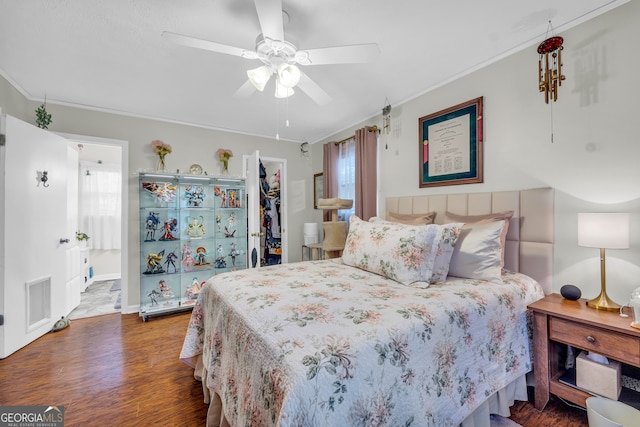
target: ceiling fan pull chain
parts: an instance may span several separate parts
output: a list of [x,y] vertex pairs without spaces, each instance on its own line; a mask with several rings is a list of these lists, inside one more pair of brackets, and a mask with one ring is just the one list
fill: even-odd
[[288,100],[289,98],[287,96],[286,101],[286,119],[285,123],[287,128],[289,128],[289,124],[288,113],[289,112],[288,107]]
[[275,98],[276,104],[276,140],[278,141],[280,140],[279,131],[279,99],[277,98]]

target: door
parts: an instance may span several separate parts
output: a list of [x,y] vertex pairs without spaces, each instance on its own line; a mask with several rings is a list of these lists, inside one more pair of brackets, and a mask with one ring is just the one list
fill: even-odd
[[0,249],[0,308],[3,321],[0,327],[0,358],[4,358],[51,330],[54,323],[67,313],[66,259],[67,246],[76,237],[69,235],[67,224],[67,142],[64,138],[21,121],[11,116],[0,116],[0,134],[4,135],[4,143],[0,148],[0,201],[2,208],[0,230],[4,244]]
[[[248,229],[249,238],[248,247],[250,267],[260,267],[261,261],[265,263],[265,249],[263,245],[269,236],[269,232],[263,232],[261,212],[265,212],[261,204],[261,193],[263,189],[260,173],[260,162],[271,172],[279,171],[278,190],[278,201],[279,205],[277,221],[279,233],[279,254],[278,258],[280,263],[288,262],[286,190],[286,159],[261,157],[258,150],[252,154],[243,156],[244,160],[244,174],[246,178]],[[275,211],[275,205],[270,207]]]
[[249,268],[260,267],[259,259],[260,243],[261,236],[260,229],[260,208],[259,169],[259,151],[255,151],[252,155],[244,156],[245,160],[243,166],[246,179],[245,187],[246,186],[247,201],[248,241],[247,249],[249,256],[249,260],[248,264]]

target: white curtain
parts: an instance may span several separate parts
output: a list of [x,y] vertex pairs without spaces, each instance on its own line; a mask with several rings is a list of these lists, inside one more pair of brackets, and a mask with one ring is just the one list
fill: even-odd
[[95,162],[81,161],[80,165],[79,188],[79,231],[86,233],[90,238],[87,246],[92,249],[112,250],[121,249],[121,167],[117,164],[104,164]]
[[[339,145],[338,170],[338,198],[355,201],[355,178],[356,174],[355,157],[355,138],[353,138]],[[348,221],[351,216],[355,214],[355,202],[351,210],[342,210],[338,211],[338,219],[341,221]]]

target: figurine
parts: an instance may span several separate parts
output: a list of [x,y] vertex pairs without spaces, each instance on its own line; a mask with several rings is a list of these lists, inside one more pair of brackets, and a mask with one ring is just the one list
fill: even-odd
[[177,272],[177,268],[175,262],[176,258],[177,260],[177,254],[176,256],[175,251],[172,251],[167,254],[164,264],[166,269],[167,274],[168,272],[169,274],[169,265],[173,266],[175,274]]
[[237,243],[233,242],[230,244],[231,248],[230,255],[232,260],[232,264],[235,268],[236,263],[235,265],[236,256],[240,255],[240,253],[236,248],[236,244]]
[[[198,280],[197,277],[194,277],[191,286],[187,286],[185,290],[184,296],[188,299],[193,299],[197,298],[197,297],[200,292],[202,286]],[[202,285],[205,283],[203,281]]]
[[168,286],[164,280],[160,280],[159,283],[160,293],[159,295],[165,298],[172,298],[173,294],[170,287]]
[[229,207],[234,208],[236,207],[236,190],[230,190],[228,191],[229,195]]
[[174,200],[176,193],[177,185],[172,185],[166,182],[159,184],[155,182],[143,182],[142,185],[143,189],[149,192],[155,196],[158,201],[165,202],[170,202]]
[[187,217],[188,224],[186,230],[187,235],[192,238],[196,239],[197,238],[201,238],[205,235],[205,231],[203,223],[203,216],[192,217]]
[[225,268],[226,264],[224,250],[221,244],[219,244],[217,249],[216,268]]
[[160,241],[175,240],[176,240],[176,236],[175,238],[172,233],[176,231],[177,225],[177,219],[174,218],[164,222],[163,228],[163,234],[159,239]]
[[158,306],[158,303],[157,298],[160,294],[156,289],[152,289],[147,295],[151,300],[151,306]]
[[187,200],[187,206],[192,207],[198,207],[202,206],[204,199],[206,195],[202,186],[198,185],[194,186],[190,185],[187,185],[185,191],[185,197]]
[[198,247],[196,250],[195,265],[207,265],[209,264],[206,259],[207,254],[206,249],[207,248],[202,247]]
[[155,233],[160,222],[159,220],[158,213],[154,212],[150,212],[146,219],[146,235],[145,242],[155,241]]
[[156,253],[148,253],[146,257],[147,270],[143,274],[153,274],[164,273],[164,269],[162,268],[161,261],[164,255],[164,250],[160,251],[162,252]]
[[217,227],[217,231],[220,232],[221,230],[221,221],[222,217],[221,214],[217,213],[215,219]]
[[184,244],[182,250],[182,257],[181,264],[185,267],[185,271],[191,271],[191,269],[195,263],[195,261],[192,255],[191,256],[192,251],[189,245],[188,244]]
[[228,220],[228,224],[225,228],[225,237],[234,237],[234,235],[236,231],[236,213],[232,211],[229,216]]
[[221,198],[221,206],[219,207],[227,207],[225,206],[226,202],[226,193],[219,188],[221,187],[215,186],[214,189],[214,195]]

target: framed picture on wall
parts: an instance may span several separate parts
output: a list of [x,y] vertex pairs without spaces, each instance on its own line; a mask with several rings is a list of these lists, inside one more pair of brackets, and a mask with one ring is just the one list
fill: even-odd
[[316,173],[318,174],[314,174],[314,209],[317,209],[319,199],[323,198],[323,173]]
[[479,183],[483,182],[483,97],[474,99],[420,118],[419,123],[419,188],[461,184]]

